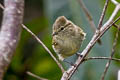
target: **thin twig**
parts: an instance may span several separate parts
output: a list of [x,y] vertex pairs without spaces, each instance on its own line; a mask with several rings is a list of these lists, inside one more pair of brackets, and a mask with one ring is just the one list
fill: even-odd
[[[27,31],[40,43],[50,55],[52,57],[59,67],[61,69],[62,73],[65,71],[63,67],[60,63],[52,53],[41,40],[29,29],[23,24],[21,24],[23,28]],[[0,6],[4,11],[4,6],[0,3],[1,6]]]
[[102,27],[102,23],[107,9],[108,5],[108,4],[110,0],[106,0],[102,13],[98,24],[98,30]]
[[75,63],[75,66],[71,66],[66,72],[65,71],[61,79],[62,80],[66,80],[70,79],[77,69],[82,62],[85,57],[89,54],[89,52],[95,44],[98,39],[100,39],[100,38],[113,24],[114,23],[116,23],[120,18],[119,16],[114,22],[113,21],[113,20],[117,14],[120,9],[120,5],[117,5],[112,14],[108,21],[101,27],[100,31],[96,31],[91,40],[84,50],[83,50],[81,54],[82,56],[83,57],[79,56]]
[[51,56],[55,61],[58,65],[62,71],[63,72],[64,72],[64,68],[62,66],[56,58],[52,53],[41,40],[29,29],[23,24],[22,23],[22,27],[34,37],[44,48]]
[[103,73],[101,79],[101,80],[105,80],[104,79],[109,67],[110,67],[110,64],[113,56],[115,52],[115,50],[117,43],[119,32],[118,30],[117,30],[115,38],[113,45],[112,51],[111,54],[110,59],[107,63]]
[[84,59],[85,62],[89,60],[101,59],[102,60],[111,60],[115,61],[120,62],[120,59],[114,58],[111,59],[110,57],[89,57]]
[[43,78],[36,75],[28,71],[26,73],[31,76],[34,77],[39,80],[49,80],[47,79]]
[[81,7],[85,13],[85,15],[86,15],[91,28],[92,28],[94,32],[96,31],[96,27],[92,17],[90,13],[86,7],[82,0],[78,0],[80,4]]
[[114,24],[112,25],[120,31],[120,27],[116,24]]
[[84,56],[82,57],[78,57],[78,59],[77,59],[75,64],[76,64],[78,65],[72,68],[75,68],[71,70],[74,71],[73,73],[70,73],[71,75],[69,75],[68,79],[72,77],[72,75],[77,69],[79,65],[83,62],[83,59],[87,56],[89,52],[95,44],[100,37],[114,24],[112,23],[116,23],[120,18],[120,17],[118,18],[113,22],[107,26],[106,27],[104,26],[103,25],[104,29],[101,33],[102,34],[100,34],[96,32],[96,33],[93,37],[89,44],[88,45],[83,51],[83,52],[80,54]]
[[[80,4],[80,5],[84,12],[86,16],[91,28],[94,32],[95,34],[96,29],[97,29],[94,22],[92,17],[89,11],[86,7],[83,1],[82,0],[78,0]],[[101,40],[99,39],[97,42],[100,44],[102,44]]]
[[116,7],[113,12],[112,14],[106,23],[101,27],[100,31],[96,31],[91,40],[86,47],[82,52],[81,54],[82,56],[83,57],[79,56],[75,63],[75,66],[71,66],[66,72],[65,71],[61,79],[62,80],[69,80],[75,72],[80,64],[82,63],[84,58],[89,54],[89,52],[95,44],[98,39],[100,39],[101,36],[115,23],[120,19],[120,17],[118,17],[113,23],[113,20],[117,14],[120,9],[120,5],[116,5]]
[[116,5],[120,4],[115,0],[112,0],[110,1]]

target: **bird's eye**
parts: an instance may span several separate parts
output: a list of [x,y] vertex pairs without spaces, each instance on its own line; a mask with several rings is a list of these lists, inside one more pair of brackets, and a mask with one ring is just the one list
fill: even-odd
[[61,27],[61,31],[62,30],[65,28]]

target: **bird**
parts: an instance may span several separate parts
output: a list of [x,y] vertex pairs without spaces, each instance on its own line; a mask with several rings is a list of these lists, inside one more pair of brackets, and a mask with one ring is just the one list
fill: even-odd
[[69,20],[64,16],[61,16],[57,18],[53,25],[52,30],[53,30],[52,33],[52,45],[53,49],[57,54],[60,61],[63,61],[64,59],[73,55],[76,53],[77,53],[81,46],[83,41],[85,40],[86,33],[78,26],[73,23],[73,22]]

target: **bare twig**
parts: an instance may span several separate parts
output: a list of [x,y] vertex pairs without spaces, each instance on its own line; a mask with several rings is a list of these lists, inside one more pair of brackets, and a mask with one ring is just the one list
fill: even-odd
[[112,25],[120,31],[120,27],[116,24],[114,24]]
[[120,17],[118,18],[113,22],[113,20],[117,14],[120,9],[120,5],[117,5],[112,14],[108,21],[101,27],[100,31],[96,31],[91,40],[84,50],[83,50],[81,54],[82,56],[83,57],[79,56],[75,63],[75,66],[71,66],[66,72],[65,71],[61,79],[62,80],[67,80],[71,78],[74,73],[77,69],[80,64],[81,64],[84,59],[88,54],[89,52],[95,44],[98,39],[100,39],[101,36],[115,23],[120,19]]
[[115,61],[120,62],[120,59],[114,58],[111,59],[110,57],[87,57],[89,58],[85,58],[84,61],[93,60],[97,59],[106,60],[111,60]]
[[[94,22],[92,17],[90,13],[86,7],[82,0],[78,0],[80,4],[80,5],[83,10],[84,11],[89,23],[91,28],[94,32],[95,34],[96,29],[97,29]],[[98,43],[101,44],[102,44],[101,40],[99,38]]]
[[33,77],[34,77],[39,80],[49,80],[44,78],[43,78],[36,75],[28,71],[27,73],[26,71],[27,74]]
[[[40,43],[50,55],[54,60],[60,68],[63,74],[64,70],[64,69],[60,63],[52,53],[41,40],[29,29],[23,24],[21,24],[23,28],[27,31]],[[1,6],[0,6],[4,11],[4,6],[1,4],[0,3]]]
[[85,15],[86,15],[91,28],[92,28],[94,32],[96,31],[96,27],[92,17],[90,14],[90,13],[86,7],[82,0],[78,0],[80,4],[81,7],[85,13]]
[[29,29],[23,24],[22,23],[22,27],[34,37],[44,48],[50,55],[55,61],[58,65],[59,67],[62,71],[63,72],[64,72],[64,68],[62,66],[56,58],[52,53],[41,40]]
[[116,5],[120,4],[115,0],[112,0],[110,1]]
[[101,79],[101,80],[105,80],[104,79],[109,67],[110,67],[110,64],[113,56],[115,52],[115,50],[117,43],[119,32],[118,30],[116,33],[115,39],[113,45],[112,51],[111,54],[110,59],[107,63],[103,73]]
[[[104,30],[100,33],[102,34],[100,34],[96,32],[96,33],[93,37],[91,41],[90,41],[88,45],[83,51],[81,54],[80,58],[79,56],[75,63],[76,66],[72,66],[65,72],[64,73],[61,80],[67,80],[71,78],[73,74],[77,69],[81,63],[82,63],[84,59],[88,54],[89,52],[95,44],[98,39],[113,25],[114,22],[115,24],[117,20],[118,21],[120,18],[120,17],[117,19],[109,25],[105,26],[107,27],[104,26]],[[82,56],[82,57],[81,58],[81,56]]]
[[18,43],[20,36],[21,30],[20,23],[21,25],[23,20],[24,4],[24,0],[4,0],[5,10],[4,7],[2,6],[0,6],[3,10],[4,9],[3,16],[2,25],[0,31],[0,80],[2,80],[3,77],[5,72],[6,72],[7,69],[9,64],[11,61],[12,57],[14,54],[14,52]]
[[98,28],[99,30],[102,26],[102,23],[105,15],[106,9],[107,11],[108,4],[110,0],[106,0],[102,13],[98,24]]

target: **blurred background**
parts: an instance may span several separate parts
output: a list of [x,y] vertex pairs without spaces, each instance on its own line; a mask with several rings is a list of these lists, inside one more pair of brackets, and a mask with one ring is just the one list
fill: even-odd
[[[90,27],[90,26],[84,13],[80,6],[79,2],[76,0],[25,0],[24,24],[41,39],[46,46],[51,50],[53,54],[57,57],[51,46],[51,42],[52,36],[51,37],[52,30],[52,26],[57,17],[62,16],[66,16],[69,20],[73,21],[76,25],[80,26],[87,34],[86,38],[79,52],[83,52],[82,51],[89,42],[94,33]],[[4,80],[37,80],[37,79],[26,74],[26,71],[29,71],[41,77],[48,78],[46,79],[53,80],[60,80],[60,79],[62,75],[61,71],[55,62],[43,47],[25,30],[22,30],[21,38],[19,42],[19,44],[14,55],[11,63],[5,75]],[[100,80],[102,74],[104,70],[107,60],[91,60],[86,62],[81,65],[80,66],[74,75],[72,76],[71,80]],[[108,31],[105,34],[101,39],[102,41],[102,45],[96,44],[90,52],[89,57],[102,56],[104,56],[109,57],[111,52],[112,45],[114,38],[116,30],[117,29],[113,27]],[[105,0],[84,0],[84,3],[90,12],[96,25],[97,27],[104,3]],[[120,63],[116,62],[112,62],[112,63],[109,69],[105,78],[105,80],[116,80],[117,78],[117,73],[120,68]],[[115,7],[110,1],[107,11],[104,21],[104,22],[109,18]],[[115,57],[120,58],[120,45],[117,45],[117,48],[115,53]],[[74,55],[73,56],[67,59],[66,60],[70,62],[74,62],[78,56]],[[65,69],[69,68],[70,65],[64,62],[61,62],[64,66]],[[0,23],[2,19],[2,9],[0,9]],[[3,5],[3,0],[0,0],[0,4],[1,2]],[[117,16],[120,16],[120,11],[119,13]],[[119,42],[117,43],[120,43],[120,39],[118,40]]]

